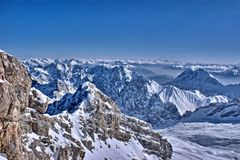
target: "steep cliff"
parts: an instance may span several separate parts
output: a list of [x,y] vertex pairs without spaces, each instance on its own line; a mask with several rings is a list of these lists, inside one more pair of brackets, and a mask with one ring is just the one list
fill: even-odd
[[0,152],[6,154],[8,158],[15,160],[23,159],[23,155],[21,141],[21,132],[20,125],[21,119],[25,109],[28,104],[28,98],[31,85],[31,81],[24,66],[15,58],[6,54],[2,52],[0,54]]

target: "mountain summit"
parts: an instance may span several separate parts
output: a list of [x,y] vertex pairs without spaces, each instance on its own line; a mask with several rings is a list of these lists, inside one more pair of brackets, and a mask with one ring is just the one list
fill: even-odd
[[220,89],[223,88],[223,85],[213,76],[205,70],[203,69],[187,69],[179,75],[173,80],[167,83],[168,84],[173,85],[182,89],[185,89],[190,90],[188,89],[194,90],[198,90],[203,93],[209,96],[210,95],[217,95]]

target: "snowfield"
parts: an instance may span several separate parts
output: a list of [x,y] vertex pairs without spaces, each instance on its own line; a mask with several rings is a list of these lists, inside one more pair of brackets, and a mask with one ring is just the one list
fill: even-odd
[[168,128],[160,130],[159,131],[164,137],[168,139],[173,147],[173,155],[172,159],[175,160],[240,160],[240,124],[231,124],[223,123],[219,124],[205,123],[180,123],[173,127]]
[[103,157],[106,159],[121,160],[135,159],[138,160],[160,160],[160,157],[158,157],[154,155],[153,154],[149,155],[146,153],[145,153],[144,149],[140,143],[136,140],[132,139],[128,142],[124,142],[114,139],[107,139],[105,142],[100,140],[96,137],[94,149],[92,151],[86,150],[85,160],[98,160]]

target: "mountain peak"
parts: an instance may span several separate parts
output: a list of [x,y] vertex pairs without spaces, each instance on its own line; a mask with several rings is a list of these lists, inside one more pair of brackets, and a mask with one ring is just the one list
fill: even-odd
[[224,86],[213,76],[204,69],[197,69],[189,68],[184,71],[172,81],[171,81],[166,84],[173,85],[182,89],[198,90],[207,95],[217,95],[215,91],[218,90]]
[[187,69],[180,74],[177,78],[182,78],[182,77],[186,78],[185,77],[189,79],[190,78],[198,79],[200,80],[204,80],[211,79],[211,80],[216,82],[219,83],[221,83],[217,81],[213,75],[212,75],[204,69],[200,68],[194,69],[196,68],[190,68],[188,69]]
[[81,89],[84,91],[91,91],[89,90],[94,91],[98,90],[99,91],[93,83],[86,81],[88,82],[84,82],[81,86]]
[[80,85],[76,92],[73,94],[67,94],[64,96],[58,101],[56,101],[48,106],[48,108],[46,112],[51,115],[55,115],[60,113],[64,111],[69,111],[67,112],[72,113],[74,112],[85,103],[95,103],[95,101],[102,102],[104,103],[107,102],[109,103],[105,105],[108,106],[109,104],[113,104],[113,102],[110,98],[105,95],[98,89],[97,89],[95,85],[89,82],[85,82],[81,85]]

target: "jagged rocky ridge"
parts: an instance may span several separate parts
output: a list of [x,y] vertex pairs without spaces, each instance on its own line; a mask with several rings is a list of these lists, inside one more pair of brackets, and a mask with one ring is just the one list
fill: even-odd
[[0,72],[1,102],[0,147],[0,152],[6,155],[9,160],[48,159],[103,159],[170,159],[172,152],[171,145],[157,133],[152,131],[151,126],[147,123],[132,117],[126,116],[121,113],[116,105],[110,98],[106,96],[92,84],[87,82],[79,86],[80,89],[75,93],[83,96],[84,98],[79,97],[75,99],[69,99],[67,104],[72,104],[66,108],[75,108],[64,111],[52,116],[43,113],[47,110],[48,102],[51,100],[35,88],[30,89],[31,85],[31,81],[24,67],[14,58],[4,53],[0,53]]
[[63,96],[68,93],[72,94],[78,87],[80,85],[86,81],[89,81],[94,84],[105,94],[113,99],[117,104],[122,112],[130,116],[136,117],[151,123],[156,128],[163,128],[174,124],[178,122],[186,111],[194,111],[196,108],[207,105],[211,103],[222,102],[228,102],[227,98],[223,96],[219,96],[208,97],[197,91],[187,91],[170,85],[162,86],[155,82],[131,70],[129,65],[124,63],[119,62],[111,63],[87,62],[75,60],[61,60],[39,59],[30,59],[25,61],[25,63],[32,77],[35,81],[33,85],[35,87],[54,100],[58,100],[62,97],[65,98],[69,96]]

